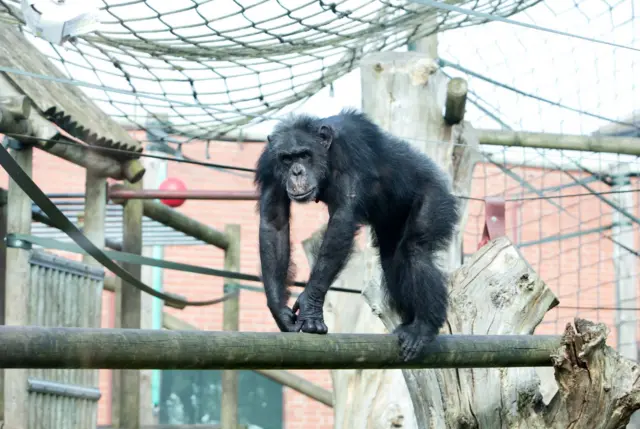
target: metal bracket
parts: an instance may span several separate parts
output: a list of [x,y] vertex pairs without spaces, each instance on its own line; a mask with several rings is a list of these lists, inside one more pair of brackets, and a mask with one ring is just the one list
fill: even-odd
[[6,148],[11,149],[16,151],[20,151],[25,149],[29,147],[30,145],[22,142],[13,137],[5,136],[4,139],[3,144]]
[[483,232],[481,240],[478,246],[478,250],[490,241],[494,239],[505,235],[505,200],[501,197],[485,197],[485,220]]
[[30,242],[17,238],[16,238],[14,234],[7,234],[4,239],[5,243],[8,248],[16,248],[26,250],[32,250],[32,245]]
[[27,379],[27,388],[29,392],[67,397],[75,399],[79,399],[97,402],[101,397],[101,393],[99,389],[80,385],[56,382],[45,380],[36,379],[31,377]]

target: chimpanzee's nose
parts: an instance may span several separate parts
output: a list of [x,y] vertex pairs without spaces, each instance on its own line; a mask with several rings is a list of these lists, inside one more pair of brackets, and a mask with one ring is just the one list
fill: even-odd
[[296,176],[298,176],[302,174],[304,172],[304,168],[299,164],[295,164],[292,168],[292,174]]

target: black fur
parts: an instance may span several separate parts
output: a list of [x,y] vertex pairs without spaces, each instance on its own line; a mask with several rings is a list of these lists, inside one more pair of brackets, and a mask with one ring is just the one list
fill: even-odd
[[[323,334],[327,332],[322,309],[326,293],[339,272],[343,269],[353,248],[354,237],[362,223],[371,225],[376,245],[379,251],[389,303],[403,321],[394,331],[399,337],[404,360],[417,358],[428,343],[435,337],[445,321],[448,304],[445,275],[435,263],[434,253],[447,248],[459,219],[457,200],[451,193],[445,175],[431,159],[410,147],[408,143],[384,132],[362,113],[346,110],[335,116],[320,118],[303,115],[289,118],[276,126],[258,162],[255,180],[260,192],[260,253],[263,277],[269,307],[281,331],[299,331]],[[322,201],[328,206],[330,219],[307,285],[291,310],[286,305],[286,286],[290,261],[289,224],[291,200],[299,202]]]

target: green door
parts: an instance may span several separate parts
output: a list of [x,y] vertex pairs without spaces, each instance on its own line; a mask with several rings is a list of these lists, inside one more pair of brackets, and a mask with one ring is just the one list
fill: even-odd
[[[193,424],[204,423],[215,424],[220,422],[221,387],[221,371],[213,370],[162,370],[159,411],[159,424]],[[250,425],[250,429],[283,429],[283,399],[282,386],[252,371],[239,371],[239,424]]]

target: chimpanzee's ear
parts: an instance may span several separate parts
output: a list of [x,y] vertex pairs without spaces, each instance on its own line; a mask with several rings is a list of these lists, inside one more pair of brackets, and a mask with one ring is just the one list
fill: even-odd
[[272,137],[271,135],[267,135],[267,140],[268,144],[271,144],[272,142]]
[[321,143],[325,149],[329,149],[333,141],[335,136],[335,132],[332,126],[326,125],[321,125],[318,131],[318,135],[319,135],[321,139]]

